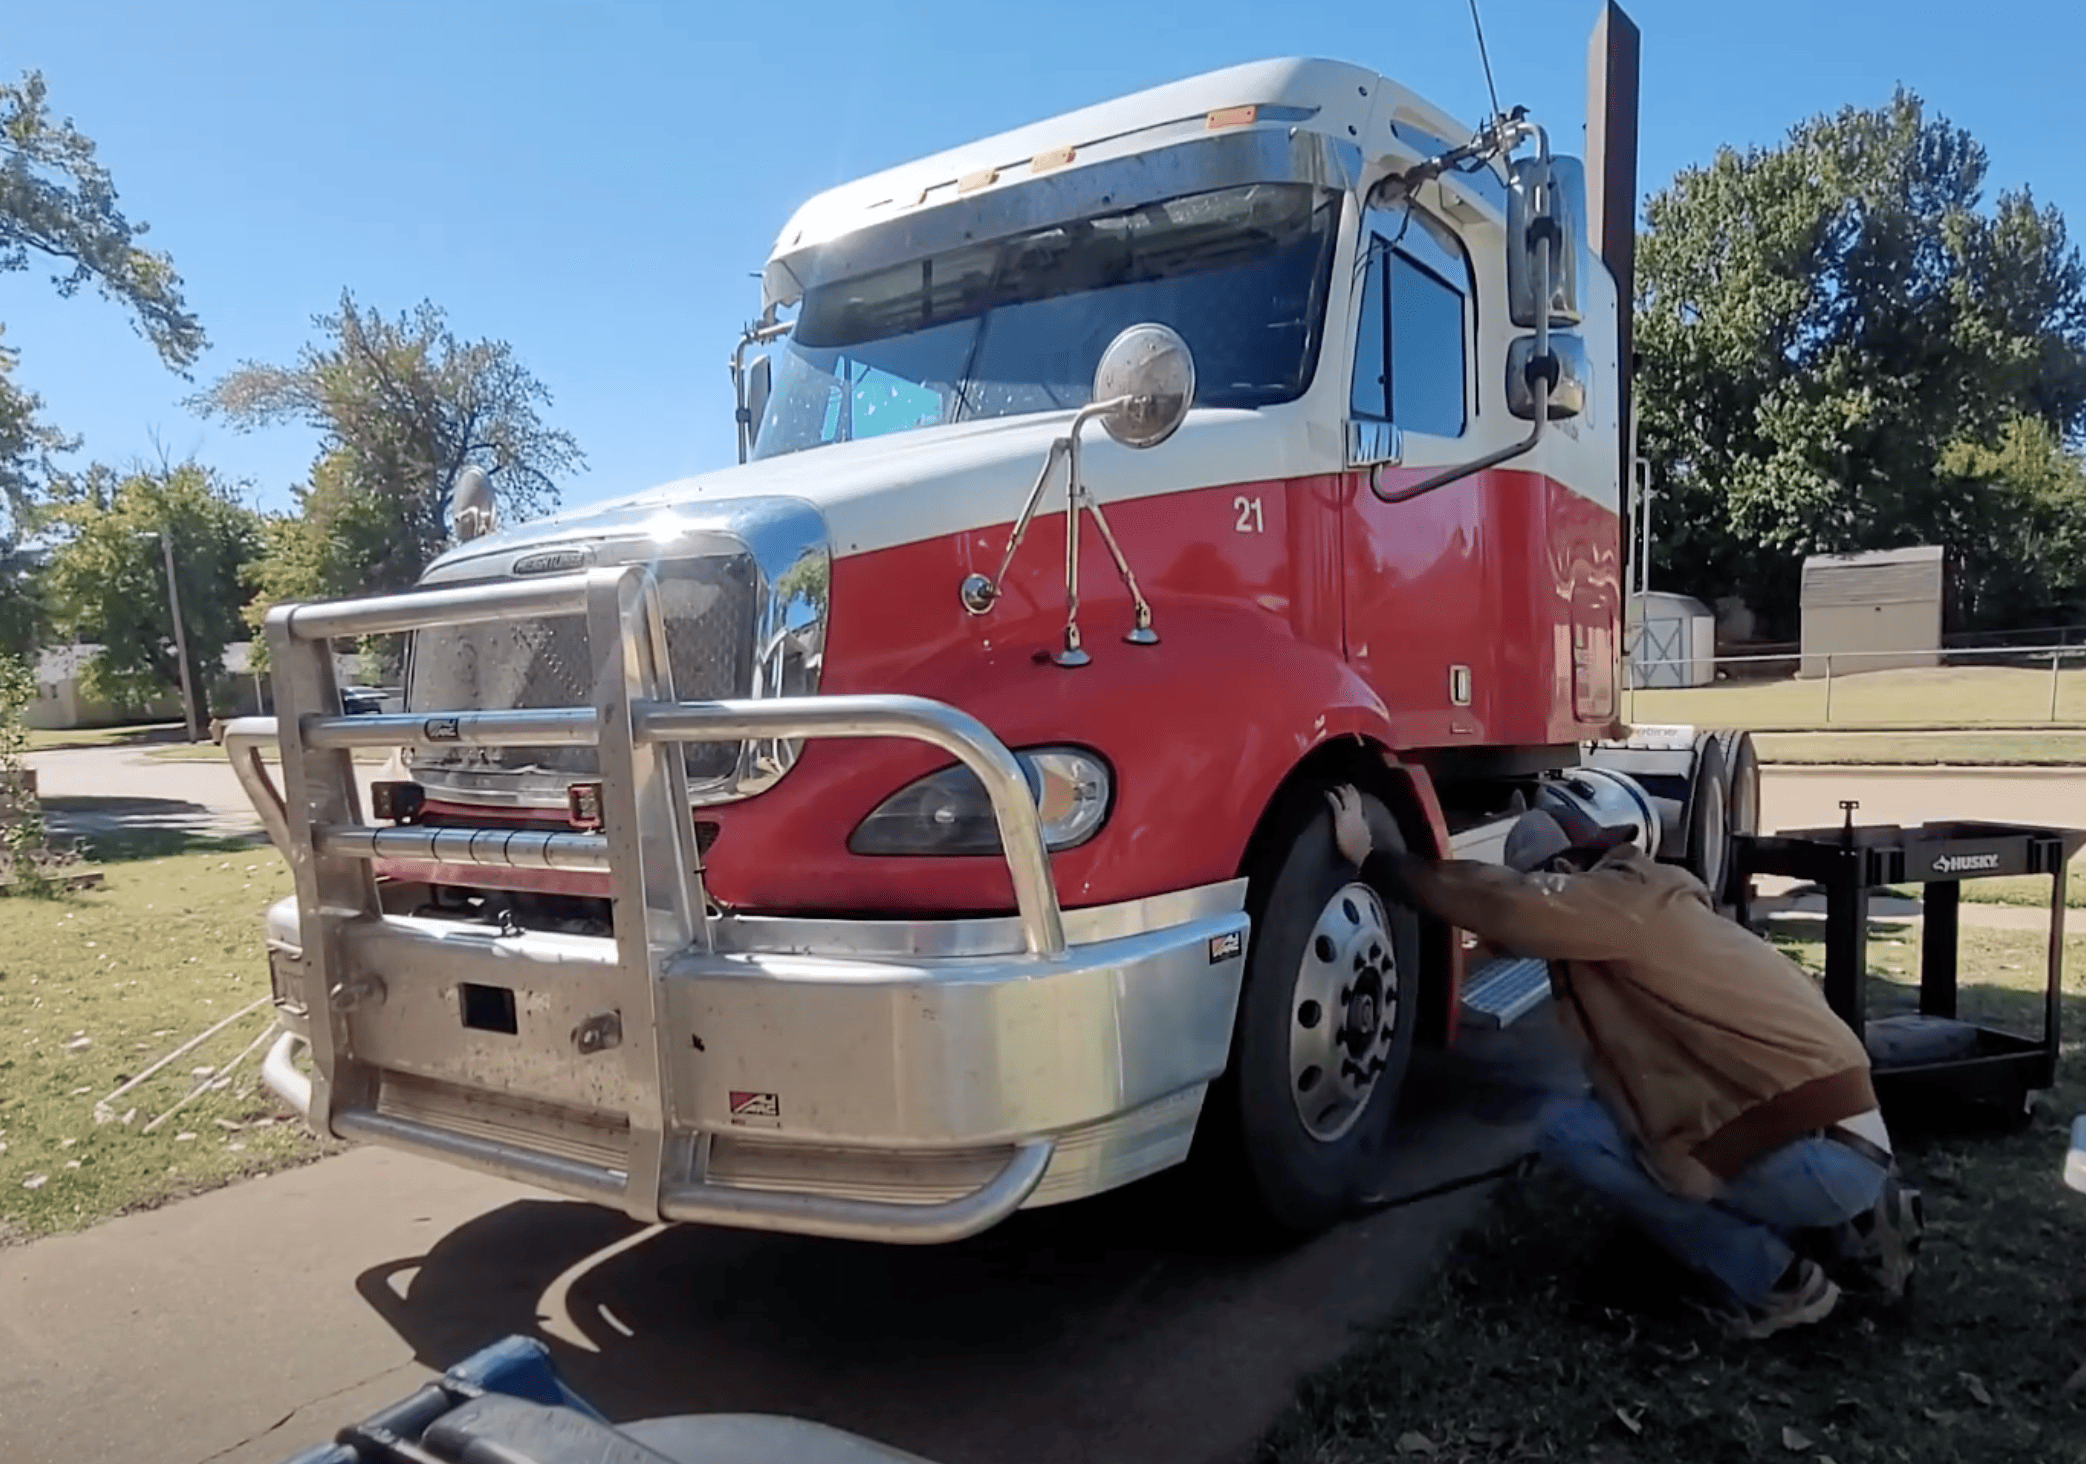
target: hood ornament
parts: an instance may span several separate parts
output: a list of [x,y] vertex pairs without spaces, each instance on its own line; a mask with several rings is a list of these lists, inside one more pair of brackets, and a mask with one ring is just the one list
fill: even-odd
[[1128,562],[1082,472],[1080,433],[1088,421],[1098,419],[1114,441],[1137,450],[1157,446],[1176,432],[1193,402],[1195,376],[1192,356],[1182,336],[1164,324],[1146,323],[1128,327],[1107,347],[1096,370],[1091,403],[1076,414],[1066,434],[1052,442],[1043,467],[1013,527],[998,568],[991,577],[973,572],[960,586],[960,598],[971,615],[985,615],[999,599],[1009,569],[1061,457],[1067,462],[1066,507],[1066,578],[1067,616],[1063,645],[1052,657],[1062,667],[1089,665],[1078,628],[1080,511],[1089,512],[1134,604],[1134,623],[1123,639],[1133,645],[1157,644],[1151,611]]

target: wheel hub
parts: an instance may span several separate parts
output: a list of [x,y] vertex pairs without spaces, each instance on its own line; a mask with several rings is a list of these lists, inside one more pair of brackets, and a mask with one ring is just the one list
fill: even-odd
[[1366,885],[1353,883],[1336,892],[1320,913],[1300,962],[1291,1002],[1290,1051],[1291,1095],[1304,1130],[1320,1142],[1336,1142],[1354,1125],[1369,1102],[1398,1033],[1401,990],[1390,923],[1380,897]]
[[1351,998],[1348,1004],[1343,1034],[1345,1046],[1352,1058],[1360,1060],[1365,1057],[1380,1028],[1379,1016],[1382,1006],[1381,980],[1373,966],[1366,966],[1357,977]]

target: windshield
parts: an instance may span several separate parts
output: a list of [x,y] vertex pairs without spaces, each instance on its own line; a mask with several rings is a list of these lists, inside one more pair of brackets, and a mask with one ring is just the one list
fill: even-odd
[[774,386],[752,455],[759,458],[943,423],[1077,408],[1089,402],[1093,373],[1107,345],[1129,325],[1155,320],[1181,332],[1195,356],[1197,405],[1249,408],[1291,400],[1303,393],[1315,365],[1339,208],[1339,193],[1307,184],[1252,184],[1142,205],[952,251],[809,290],[776,364]]

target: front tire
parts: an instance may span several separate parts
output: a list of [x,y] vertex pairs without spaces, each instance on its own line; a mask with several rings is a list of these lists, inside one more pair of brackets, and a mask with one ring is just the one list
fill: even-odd
[[[1225,1158],[1259,1227],[1294,1236],[1313,1234],[1343,1219],[1379,1177],[1414,1040],[1419,997],[1418,916],[1366,885],[1336,850],[1322,789],[1314,785],[1301,793],[1289,813],[1286,837],[1273,840],[1249,888],[1253,935],[1241,995],[1230,1070],[1213,1094],[1236,1141]],[[1364,794],[1363,805],[1377,848],[1402,850],[1407,846],[1385,805]]]

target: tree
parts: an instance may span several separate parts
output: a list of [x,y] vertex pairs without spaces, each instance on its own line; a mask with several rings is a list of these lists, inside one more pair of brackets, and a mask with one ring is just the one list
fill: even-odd
[[267,665],[267,647],[262,631],[268,609],[281,602],[341,597],[362,592],[370,582],[371,567],[382,564],[393,552],[394,528],[385,497],[358,489],[349,458],[339,450],[322,455],[314,465],[311,484],[293,490],[297,504],[291,513],[266,515],[259,524],[262,550],[252,569],[256,593],[244,613],[253,638],[253,665],[258,669]]
[[[1978,622],[2025,610],[2016,579],[2044,504],[2086,422],[2086,277],[2059,212],[2019,190],[1985,203],[1988,158],[1972,138],[1901,89],[1886,106],[1812,118],[1772,149],[1722,150],[1708,166],[1688,168],[1646,205],[1637,302],[1641,443],[1659,495],[1652,564],[1665,584],[1706,599],[1737,591],[1772,623],[1790,624],[1802,556],[1935,542],[1947,547],[1961,607]],[[2047,584],[2079,583],[2079,573],[2050,557],[2075,551],[2053,538],[2043,545]]]
[[[56,121],[49,113],[44,77],[31,70],[18,82],[0,82],[0,273],[25,270],[38,260],[56,267],[51,280],[61,296],[69,297],[91,283],[103,297],[126,307],[137,329],[170,368],[185,374],[208,343],[201,325],[185,305],[181,281],[168,255],[141,247],[149,226],[129,220],[119,207],[113,181],[95,157],[95,145],[68,120]],[[0,495],[0,529],[10,517],[19,522],[50,475],[50,458],[79,445],[42,421],[40,399],[12,383],[15,353],[0,349]]]
[[45,643],[48,620],[42,575],[42,556],[9,537],[0,536],[0,656],[31,657]]
[[132,705],[180,687],[161,534],[170,534],[197,721],[208,721],[208,691],[221,671],[224,648],[241,637],[250,589],[248,568],[262,549],[259,519],[209,470],[193,462],[135,469],[115,482],[106,500],[84,496],[53,510],[53,521],[70,536],[53,554],[46,581],[53,610],[60,627],[103,648],[86,666],[83,681],[89,693]]
[[38,893],[44,888],[43,865],[47,841],[45,821],[39,799],[31,789],[25,756],[29,744],[27,710],[36,693],[35,677],[29,664],[23,659],[0,650],[0,888],[10,893]]
[[339,594],[407,588],[451,541],[447,491],[461,467],[474,462],[485,470],[510,513],[525,516],[556,504],[559,476],[585,463],[572,436],[546,426],[538,415],[551,395],[501,341],[461,341],[431,302],[393,320],[362,308],[344,291],[337,313],[314,318],[321,338],[287,367],[244,362],[191,404],[244,430],[296,421],[320,430],[323,448],[310,484],[299,493],[302,525],[276,525],[270,529],[273,567],[264,577],[268,593]]
[[36,499],[58,475],[55,458],[80,447],[79,438],[67,436],[44,420],[42,398],[14,384],[14,373],[19,360],[19,352],[0,344],[0,532],[7,532],[9,539],[33,522]]

